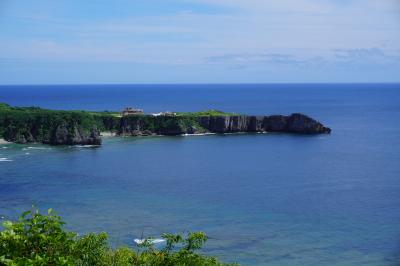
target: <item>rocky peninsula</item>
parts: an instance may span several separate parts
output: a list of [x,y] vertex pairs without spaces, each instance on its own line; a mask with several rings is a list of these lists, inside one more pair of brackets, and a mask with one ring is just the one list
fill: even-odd
[[265,132],[278,132],[302,134],[329,134],[332,130],[312,118],[300,113],[288,115],[255,116],[249,115],[233,114],[216,111],[209,111],[194,113],[171,113],[159,114],[129,113],[74,111],[63,111],[42,109],[37,107],[13,107],[6,104],[0,104],[0,137],[7,141],[19,143],[30,143],[34,142],[53,145],[101,145],[100,131],[108,131],[120,136],[176,135],[189,134],[216,133],[221,134],[246,132],[250,133]]

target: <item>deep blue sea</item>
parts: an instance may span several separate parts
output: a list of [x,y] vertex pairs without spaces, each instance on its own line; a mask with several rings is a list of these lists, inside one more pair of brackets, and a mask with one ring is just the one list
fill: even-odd
[[113,245],[133,245],[133,239],[142,235],[158,237],[162,232],[204,231],[211,237],[204,251],[226,261],[234,261],[248,265],[400,265],[400,84],[352,84],[272,85],[141,85],[45,86],[0,86],[0,101],[19,106],[37,106],[56,109],[120,110],[128,106],[143,108],[146,112],[173,111],[195,111],[211,109],[250,114],[287,114],[298,112],[308,114],[332,128],[332,134],[311,136],[283,134],[251,134],[173,137],[142,137],[106,138],[101,148],[69,147],[53,147],[42,145],[0,145],[0,199],[0,218],[13,219],[33,204],[43,209],[52,207],[65,218],[69,228],[83,233],[93,231],[108,231]]

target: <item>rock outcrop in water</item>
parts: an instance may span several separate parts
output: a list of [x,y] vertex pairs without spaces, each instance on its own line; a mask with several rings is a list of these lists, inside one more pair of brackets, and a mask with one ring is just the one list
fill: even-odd
[[121,136],[164,135],[173,135],[207,133],[271,132],[282,132],[304,134],[317,134],[330,133],[331,130],[312,118],[302,114],[262,116],[253,116],[230,114],[212,110],[198,113],[182,113],[175,115],[165,115],[157,116],[140,114],[136,115],[119,116],[118,113],[104,112],[64,111],[47,110],[35,107],[23,108],[0,104],[0,137],[8,141],[19,143],[28,143],[35,142],[53,145],[101,145],[100,131],[111,131]]

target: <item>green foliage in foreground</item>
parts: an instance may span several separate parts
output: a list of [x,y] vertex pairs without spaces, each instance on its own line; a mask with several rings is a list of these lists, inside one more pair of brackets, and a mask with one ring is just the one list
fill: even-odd
[[218,262],[215,258],[202,255],[196,253],[207,240],[207,236],[201,232],[189,233],[185,236],[177,234],[164,234],[162,238],[166,239],[166,246],[161,250],[157,250],[151,243],[151,239],[146,240],[137,251],[127,247],[113,249],[109,246],[106,233],[94,234],[79,236],[75,233],[66,231],[63,227],[64,223],[59,216],[55,215],[50,209],[45,216],[36,211],[26,211],[17,222],[6,221],[3,225],[4,229],[0,233],[0,265],[96,265],[113,265],[117,266],[132,265],[180,265],[184,266],[209,265],[228,265]]

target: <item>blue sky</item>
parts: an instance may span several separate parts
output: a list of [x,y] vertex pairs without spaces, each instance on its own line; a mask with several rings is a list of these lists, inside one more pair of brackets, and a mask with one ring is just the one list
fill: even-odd
[[196,0],[64,0],[0,0],[0,84],[138,83],[264,83],[287,82],[400,82],[400,0]]

